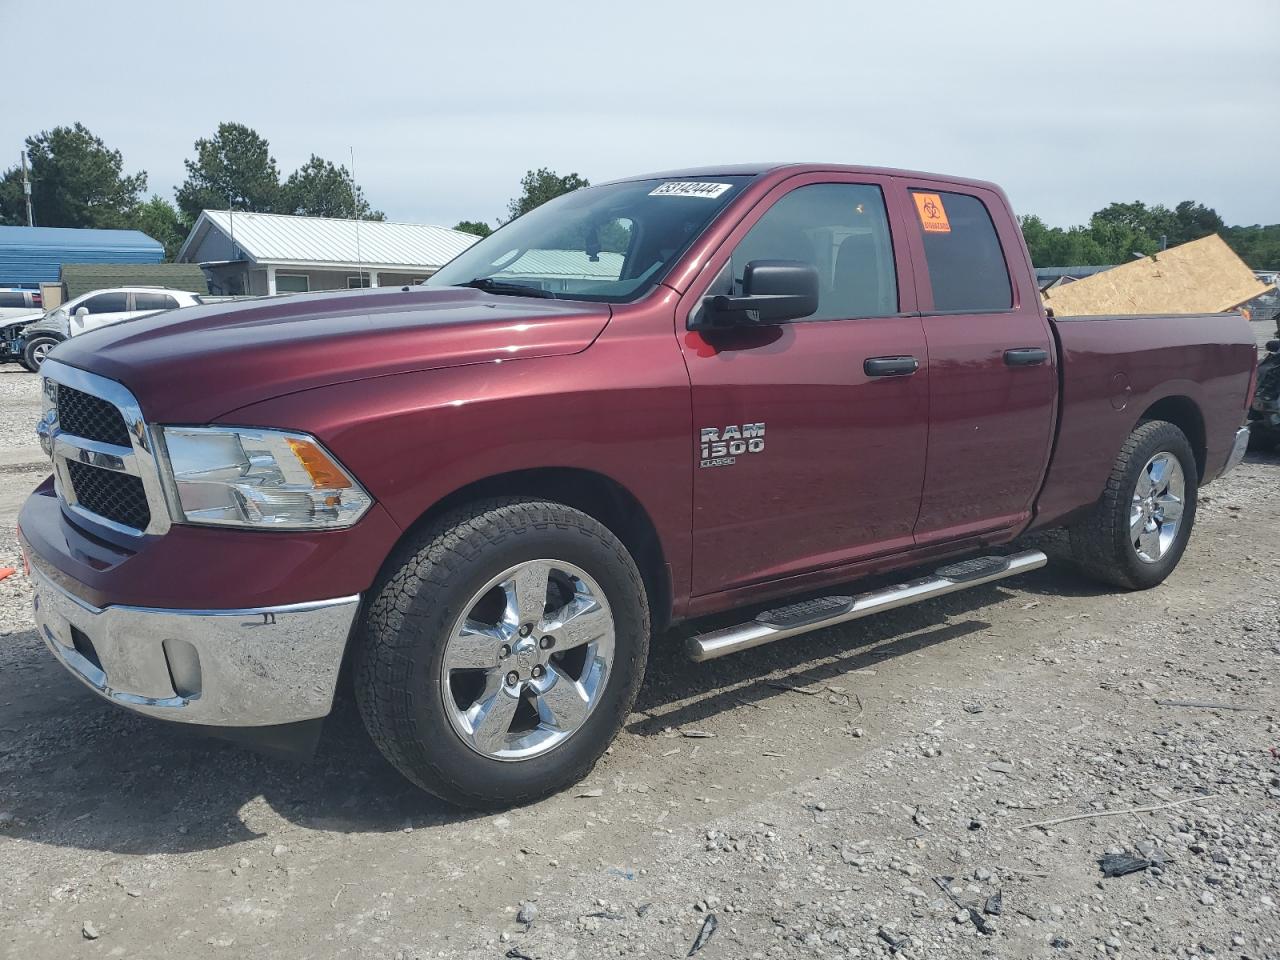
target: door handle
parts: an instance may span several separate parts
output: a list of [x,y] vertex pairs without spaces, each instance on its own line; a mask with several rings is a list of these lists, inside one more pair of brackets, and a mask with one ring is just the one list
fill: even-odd
[[1025,347],[1027,348],[1016,348],[1005,350],[1003,355],[1005,363],[1010,366],[1023,366],[1038,365],[1048,361],[1048,351],[1043,348]]
[[891,357],[878,357],[865,359],[863,364],[864,372],[868,377],[908,376],[914,374],[919,368],[919,360],[913,356],[893,356]]

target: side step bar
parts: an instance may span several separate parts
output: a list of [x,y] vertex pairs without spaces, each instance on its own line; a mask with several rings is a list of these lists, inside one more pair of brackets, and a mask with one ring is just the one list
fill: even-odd
[[1039,550],[1029,550],[1014,555],[978,557],[941,567],[931,575],[854,596],[829,596],[799,602],[785,607],[764,611],[748,622],[690,637],[686,642],[686,652],[693,661],[706,661],[768,643],[967,589],[1037,569],[1047,565],[1047,556]]

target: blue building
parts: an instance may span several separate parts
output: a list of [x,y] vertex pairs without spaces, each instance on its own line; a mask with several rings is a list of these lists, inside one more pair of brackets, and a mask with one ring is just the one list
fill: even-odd
[[41,283],[58,283],[63,263],[86,264],[155,264],[164,261],[163,245],[140,231],[125,230],[0,226],[0,287],[17,286],[35,288]]

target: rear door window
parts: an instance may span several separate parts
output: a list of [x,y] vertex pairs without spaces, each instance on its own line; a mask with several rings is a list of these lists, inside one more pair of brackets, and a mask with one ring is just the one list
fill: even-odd
[[1012,289],[1006,260],[991,217],[984,203],[978,197],[958,193],[917,189],[911,191],[918,225],[921,229],[935,311],[976,312],[1006,310],[1012,308]]
[[134,293],[134,309],[138,311],[155,311],[171,309],[177,306],[176,300],[172,296],[153,293]]

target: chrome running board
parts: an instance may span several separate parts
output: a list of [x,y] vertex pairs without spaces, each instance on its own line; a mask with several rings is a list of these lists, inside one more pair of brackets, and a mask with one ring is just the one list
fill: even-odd
[[706,661],[768,643],[953,593],[1041,568],[1047,564],[1047,556],[1039,550],[1029,550],[1014,555],[980,557],[944,566],[931,575],[854,596],[834,596],[822,597],[763,612],[748,622],[690,637],[686,642],[686,652],[693,661]]

